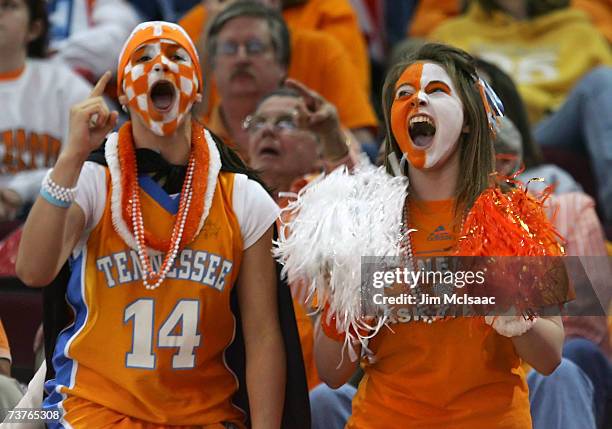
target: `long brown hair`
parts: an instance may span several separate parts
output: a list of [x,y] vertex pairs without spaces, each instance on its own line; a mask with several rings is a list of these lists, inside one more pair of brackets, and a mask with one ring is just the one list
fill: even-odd
[[388,158],[392,152],[400,159],[403,155],[391,130],[391,107],[395,97],[395,86],[403,71],[410,65],[417,62],[432,62],[441,65],[453,80],[464,108],[464,124],[469,131],[461,134],[459,143],[460,159],[460,174],[455,192],[456,202],[455,213],[458,215],[471,207],[478,196],[489,185],[491,174],[494,169],[494,150],[485,109],[478,87],[476,71],[472,57],[462,50],[442,44],[429,43],[418,47],[392,67],[388,73],[383,86],[382,101],[386,129],[385,146],[385,165],[388,172],[392,173]]

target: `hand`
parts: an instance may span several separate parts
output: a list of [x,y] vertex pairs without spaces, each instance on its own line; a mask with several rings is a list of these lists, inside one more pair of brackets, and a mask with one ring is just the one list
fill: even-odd
[[0,221],[9,221],[14,219],[17,214],[18,210],[22,207],[23,203],[21,198],[18,193],[10,189],[6,188],[4,189],[0,189]]
[[86,100],[73,106],[70,111],[70,123],[68,142],[64,153],[76,156],[79,159],[85,160],[89,156],[90,152],[98,148],[107,134],[114,128],[117,122],[118,112],[113,111],[111,113],[102,96],[106,86],[111,78],[111,74],[108,70],[99,80]]
[[513,306],[504,315],[490,316],[485,316],[485,323],[489,325],[499,334],[509,338],[521,336],[533,327],[537,320],[536,317],[530,319],[526,318],[521,314],[516,315],[516,310]]
[[336,137],[342,133],[338,113],[336,107],[319,94],[298,81],[293,79],[286,79],[285,86],[298,92],[304,101],[304,108],[300,112],[306,119],[306,126],[312,131],[321,137]]

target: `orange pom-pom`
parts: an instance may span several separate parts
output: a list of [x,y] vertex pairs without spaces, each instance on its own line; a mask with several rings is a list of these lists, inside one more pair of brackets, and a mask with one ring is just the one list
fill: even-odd
[[548,193],[544,193],[538,197],[533,197],[520,186],[504,193],[498,186],[492,186],[484,191],[475,202],[465,221],[460,236],[456,256],[489,257],[475,260],[471,270],[486,270],[486,288],[470,291],[473,296],[484,294],[496,297],[496,310],[505,310],[513,306],[525,316],[532,316],[536,308],[566,302],[570,294],[567,277],[562,260],[548,257],[563,255],[563,247],[559,244],[562,239],[545,215],[543,205]]

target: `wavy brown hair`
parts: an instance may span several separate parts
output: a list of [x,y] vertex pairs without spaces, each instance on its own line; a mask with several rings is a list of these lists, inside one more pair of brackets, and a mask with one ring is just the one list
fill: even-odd
[[436,63],[445,69],[453,81],[464,108],[464,123],[469,131],[459,136],[460,166],[460,174],[455,192],[456,202],[455,213],[458,215],[470,209],[477,197],[490,183],[491,174],[494,170],[494,148],[484,105],[478,88],[476,71],[473,58],[462,50],[446,45],[434,43],[428,43],[414,49],[390,68],[383,86],[382,100],[386,132],[385,143],[385,165],[388,172],[392,173],[388,158],[392,152],[400,159],[403,155],[391,130],[391,107],[395,97],[395,86],[403,71],[412,64],[420,62]]

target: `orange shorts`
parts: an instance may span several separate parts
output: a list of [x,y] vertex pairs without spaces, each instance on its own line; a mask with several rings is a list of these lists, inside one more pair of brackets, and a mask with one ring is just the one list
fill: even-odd
[[[111,427],[115,429],[176,429],[177,425],[159,424],[153,423],[127,416],[100,405],[81,398],[71,397],[63,401],[65,413],[62,420],[71,425],[73,429],[91,429]],[[247,429],[242,422],[229,422],[227,423],[219,423],[203,426],[181,426],[182,429]]]

